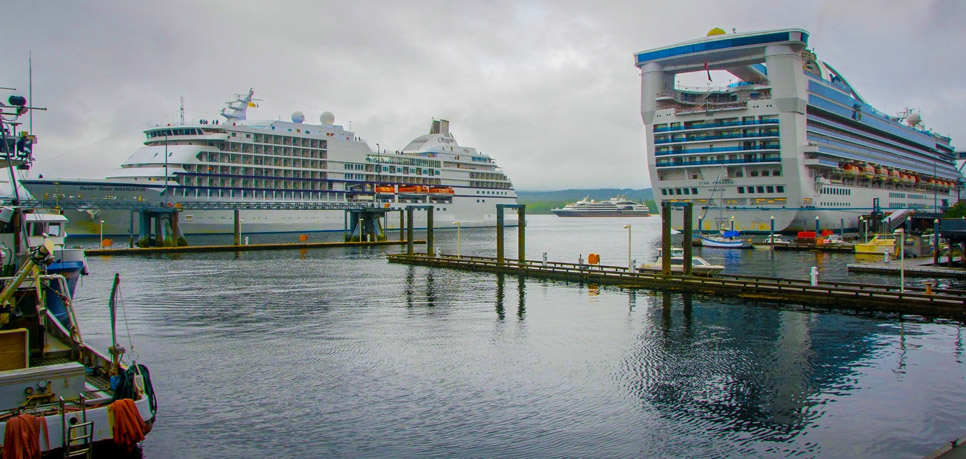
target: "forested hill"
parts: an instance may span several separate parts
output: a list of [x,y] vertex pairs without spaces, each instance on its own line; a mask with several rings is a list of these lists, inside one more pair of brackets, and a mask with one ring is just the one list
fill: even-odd
[[518,203],[527,204],[527,213],[539,214],[550,213],[550,209],[560,207],[587,197],[598,201],[610,199],[621,195],[630,200],[647,203],[652,211],[656,211],[653,199],[652,189],[574,189],[551,191],[517,191]]

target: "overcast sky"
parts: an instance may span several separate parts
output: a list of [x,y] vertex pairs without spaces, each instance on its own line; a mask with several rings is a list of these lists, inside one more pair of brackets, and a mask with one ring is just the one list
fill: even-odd
[[[459,143],[491,154],[520,190],[650,186],[645,163],[644,127],[640,115],[640,76],[632,58],[635,52],[704,36],[713,27],[741,32],[792,27],[808,29],[812,50],[842,73],[872,106],[893,115],[905,107],[918,108],[927,127],[951,137],[960,150],[966,143],[966,66],[963,56],[966,3],[958,1],[675,1],[671,2],[539,1],[340,1],[19,1],[3,5],[4,61],[0,71],[0,85],[27,96],[29,51],[33,61],[33,105],[48,107],[48,112],[34,112],[33,125],[39,140],[30,177],[99,178],[109,174],[142,143],[144,127],[178,120],[179,100],[183,96],[186,120],[213,119],[232,95],[253,88],[260,107],[249,110],[249,119],[287,119],[298,109],[313,123],[327,109],[374,148],[401,149],[413,138],[428,132],[432,118],[447,118]],[[11,91],[0,91],[4,101]]]

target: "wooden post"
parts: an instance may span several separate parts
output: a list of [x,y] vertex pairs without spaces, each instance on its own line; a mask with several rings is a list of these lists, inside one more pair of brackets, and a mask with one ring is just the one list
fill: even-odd
[[504,263],[504,239],[503,235],[504,229],[504,211],[503,206],[498,204],[496,207],[497,211],[497,265],[502,267]]
[[241,228],[240,221],[240,209],[236,208],[234,210],[234,245],[238,246],[241,242],[240,237]]
[[134,210],[131,210],[129,214],[129,248],[134,248]]
[[414,252],[413,243],[413,214],[414,210],[411,206],[406,208],[407,220],[407,255],[413,256]]
[[434,235],[433,226],[434,228],[434,208],[431,204],[427,209],[427,254],[431,256],[433,255]]
[[178,247],[178,235],[180,231],[179,228],[180,226],[178,217],[180,212],[174,211],[171,214],[172,234],[173,246]]
[[662,220],[662,275],[669,275],[671,272],[671,208],[669,202],[664,201],[662,204],[661,214]]
[[684,255],[683,275],[692,275],[693,271],[692,254],[692,235],[693,203],[689,201],[684,209],[683,222],[683,243],[682,241]]
[[405,232],[404,234],[405,229],[404,220],[404,213],[403,209],[399,209],[399,239],[402,240],[405,238]]
[[[525,265],[525,228],[526,224],[525,211],[525,205],[521,205],[518,209],[518,262],[521,267]],[[521,296],[521,305],[523,300]]]

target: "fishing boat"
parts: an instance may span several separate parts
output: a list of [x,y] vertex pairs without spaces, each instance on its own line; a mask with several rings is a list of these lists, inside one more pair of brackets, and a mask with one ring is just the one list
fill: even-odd
[[[701,276],[712,277],[724,270],[724,266],[713,264],[698,256],[692,256],[692,273],[696,276]],[[671,249],[671,272],[677,274],[682,274],[684,266],[684,249],[675,247]],[[638,268],[638,272],[662,272],[662,256],[663,252],[660,248],[654,262],[643,264]]]
[[[4,457],[38,457],[49,454],[90,457],[95,448],[104,456],[132,452],[153,426],[157,407],[149,372],[146,366],[133,362],[129,366],[122,360],[126,350],[117,343],[114,322],[118,279],[116,275],[110,302],[112,342],[107,356],[84,341],[72,300],[78,278],[87,272],[83,250],[66,248],[64,242],[67,219],[59,214],[27,211],[17,206],[0,208],[0,300],[0,433]],[[15,155],[5,138],[0,143],[0,161],[9,166],[13,193],[17,197],[16,167],[29,163],[29,155]],[[10,116],[5,106],[0,105],[0,114]],[[0,132],[5,137],[6,126],[0,126]],[[0,125],[10,119],[0,116]],[[14,117],[27,112],[19,109]]]
[[703,247],[720,248],[728,248],[745,249],[753,247],[751,239],[742,239],[739,232],[727,230],[721,232],[717,235],[711,235],[705,234],[699,235],[700,240]]

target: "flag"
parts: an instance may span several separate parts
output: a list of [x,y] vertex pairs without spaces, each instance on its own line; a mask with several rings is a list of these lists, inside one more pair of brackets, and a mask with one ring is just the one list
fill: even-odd
[[712,81],[708,64],[705,61],[704,65],[704,69],[706,70],[709,82],[710,81]]

